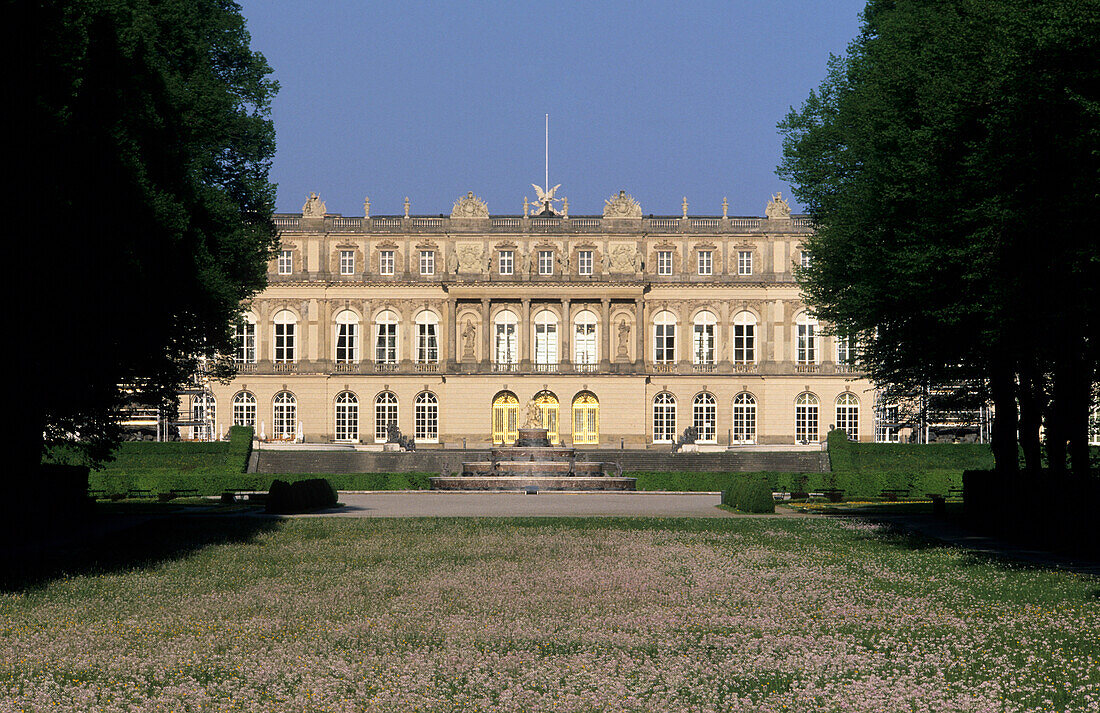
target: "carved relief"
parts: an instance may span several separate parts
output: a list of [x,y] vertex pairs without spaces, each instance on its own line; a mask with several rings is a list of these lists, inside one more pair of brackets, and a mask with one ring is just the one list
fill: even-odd
[[610,247],[610,271],[620,273],[633,273],[639,271],[641,267],[641,258],[636,247],[631,244],[617,244]]
[[453,219],[460,218],[468,219],[485,218],[489,217],[487,205],[481,198],[476,196],[470,191],[464,196],[455,201],[450,217]]
[[326,206],[317,193],[311,192],[302,208],[302,217],[307,218],[323,218],[326,212]]
[[642,210],[640,205],[631,195],[627,194],[624,190],[620,190],[617,196],[614,195],[605,200],[605,205],[603,213],[603,218],[620,219],[640,219],[642,216]]
[[777,192],[767,204],[765,210],[765,214],[768,219],[779,220],[789,219],[791,212],[790,207],[786,200],[782,198],[781,192]]
[[456,246],[456,250],[459,272],[475,272],[479,273],[483,272],[485,266],[483,258],[484,252],[482,245],[478,243],[464,243]]

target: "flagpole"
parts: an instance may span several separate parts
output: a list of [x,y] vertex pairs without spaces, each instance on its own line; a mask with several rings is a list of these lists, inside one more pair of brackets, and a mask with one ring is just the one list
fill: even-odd
[[549,190],[548,167],[548,112],[545,115],[545,179],[544,190]]

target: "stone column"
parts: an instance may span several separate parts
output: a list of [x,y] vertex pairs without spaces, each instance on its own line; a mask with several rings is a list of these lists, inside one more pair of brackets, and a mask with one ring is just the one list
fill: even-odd
[[635,298],[635,338],[636,342],[635,361],[636,368],[640,370],[644,370],[645,358],[645,325],[644,300],[641,298]]
[[492,345],[491,336],[492,326],[490,322],[490,299],[481,299],[482,313],[482,362],[486,372],[491,369],[490,365],[493,357],[491,349]]
[[520,369],[523,371],[530,371],[533,360],[532,349],[532,334],[534,327],[532,322],[531,307],[531,302],[530,298],[523,298],[521,301],[521,309],[520,322],[517,328],[520,330],[519,339],[519,345],[520,349],[519,358]]
[[717,360],[721,369],[728,370],[731,359],[732,340],[730,324],[731,316],[731,304],[727,301],[721,303],[720,309],[717,339],[718,339]]
[[571,299],[562,299],[560,334],[559,344],[560,348],[559,361],[563,366],[568,366],[571,362],[570,341],[572,328],[570,311]]
[[362,314],[363,318],[362,322],[360,338],[360,350],[359,355],[361,363],[366,365],[363,371],[373,371],[373,364],[375,359],[374,344],[375,337],[373,328],[372,317],[372,304],[368,301],[362,302]]
[[601,301],[601,317],[600,332],[601,336],[600,365],[601,371],[608,371],[611,363],[610,336],[612,329],[610,322],[610,298],[603,298]]
[[456,318],[457,306],[454,299],[446,299],[443,303],[443,319],[441,327],[443,334],[440,335],[441,350],[440,359],[444,369],[452,369],[456,361],[457,347],[456,338],[457,340]]

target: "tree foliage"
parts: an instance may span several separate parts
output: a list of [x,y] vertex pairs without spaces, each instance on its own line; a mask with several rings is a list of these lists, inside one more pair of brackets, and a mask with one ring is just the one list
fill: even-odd
[[34,38],[20,44],[12,107],[24,159],[15,166],[21,187],[16,227],[21,269],[41,278],[42,288],[19,311],[16,327],[30,357],[20,366],[27,386],[18,436],[28,461],[36,463],[43,446],[78,439],[95,459],[105,457],[118,438],[118,410],[134,396],[153,403],[165,400],[196,368],[197,359],[230,352],[230,327],[245,300],[265,285],[266,262],[275,246],[274,188],[267,177],[275,145],[269,105],[277,88],[265,59],[252,50],[240,9],[232,0],[45,0],[17,4],[18,25]]
[[1037,465],[1039,424],[1048,429],[1048,452],[1072,444],[1075,468],[1087,468],[1087,418],[1097,364],[1100,257],[1097,239],[1097,199],[1100,189],[1100,5],[1092,0],[869,0],[860,31],[844,56],[830,58],[824,83],[778,125],[784,136],[784,155],[779,171],[815,220],[816,234],[807,242],[814,262],[799,274],[802,286],[817,315],[862,338],[864,364],[876,382],[902,392],[929,383],[980,385],[995,403],[994,446],[1000,469],[1016,467],[1018,412],[1021,439],[1031,465]]

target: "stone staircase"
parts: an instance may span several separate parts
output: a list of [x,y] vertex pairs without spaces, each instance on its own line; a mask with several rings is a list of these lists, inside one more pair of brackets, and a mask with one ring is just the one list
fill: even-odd
[[[460,473],[464,461],[489,460],[489,449],[453,450],[432,449],[408,453],[310,449],[306,447],[301,449],[259,450],[250,469],[262,473],[335,473],[414,472],[439,473],[446,465],[452,473]],[[745,472],[764,471],[787,472],[825,472],[829,470],[827,452],[814,450],[793,451],[735,450],[715,452],[673,454],[667,451],[602,449],[577,451],[578,460],[615,462],[621,464],[624,473],[635,472],[684,471],[689,472]]]

